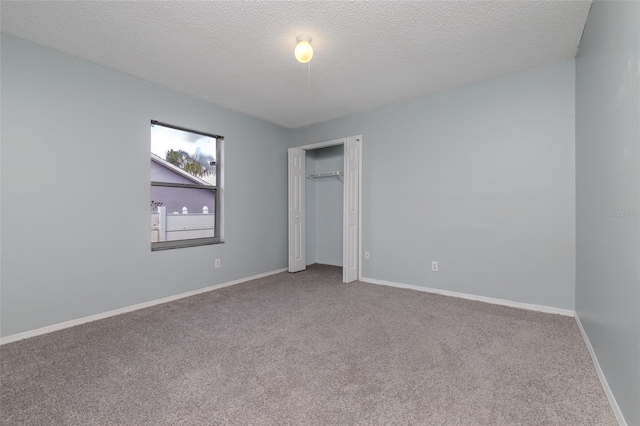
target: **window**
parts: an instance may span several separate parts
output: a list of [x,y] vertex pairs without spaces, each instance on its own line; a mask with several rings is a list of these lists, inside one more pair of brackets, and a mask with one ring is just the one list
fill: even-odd
[[219,185],[221,181],[223,137],[185,129],[152,120],[151,125],[151,147],[150,152],[151,174],[150,180],[151,190],[150,216],[151,222],[151,251],[220,243],[220,207],[221,203]]

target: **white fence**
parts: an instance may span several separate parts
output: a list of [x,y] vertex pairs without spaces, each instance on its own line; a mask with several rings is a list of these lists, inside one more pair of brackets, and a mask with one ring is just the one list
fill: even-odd
[[157,212],[151,212],[151,242],[173,241],[199,238],[214,237],[215,233],[215,225],[214,214],[209,214],[208,208],[205,206],[202,213],[188,213],[186,207],[182,209],[182,213],[175,212],[167,215],[165,206],[159,206]]

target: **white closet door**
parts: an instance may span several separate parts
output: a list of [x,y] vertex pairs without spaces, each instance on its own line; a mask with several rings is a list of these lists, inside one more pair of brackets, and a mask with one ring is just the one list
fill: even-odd
[[306,237],[305,184],[305,150],[294,148],[289,148],[289,175],[288,179],[289,201],[289,272],[298,272],[306,269]]
[[359,239],[358,230],[359,208],[359,144],[356,137],[346,139],[344,146],[344,193],[343,205],[344,209],[343,230],[343,282],[349,283],[358,280],[358,267]]

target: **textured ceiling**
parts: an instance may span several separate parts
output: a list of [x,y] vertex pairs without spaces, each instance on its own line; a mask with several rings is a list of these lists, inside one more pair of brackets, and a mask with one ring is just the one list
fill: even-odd
[[[1,31],[207,100],[220,105],[289,127],[297,127],[475,82],[525,70],[575,56],[591,1],[409,2],[252,2],[230,1],[191,2],[181,1],[159,2],[15,2],[1,1]],[[297,63],[292,53],[298,34],[311,35],[315,53],[311,65],[311,82],[308,86],[307,66]]]

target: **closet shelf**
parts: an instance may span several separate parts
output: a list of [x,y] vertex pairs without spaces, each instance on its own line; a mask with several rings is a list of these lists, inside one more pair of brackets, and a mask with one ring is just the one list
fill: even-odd
[[343,176],[343,171],[336,171],[332,172],[315,174],[311,174],[307,175],[307,178],[311,179],[315,179],[327,177],[332,177],[336,176],[340,178]]

